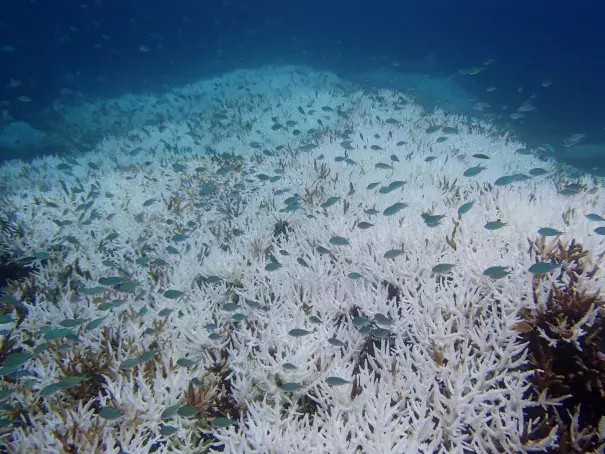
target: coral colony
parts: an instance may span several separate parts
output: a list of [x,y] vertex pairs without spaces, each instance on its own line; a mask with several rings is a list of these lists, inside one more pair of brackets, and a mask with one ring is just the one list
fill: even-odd
[[128,96],[110,101],[57,105],[62,130],[84,142],[102,130],[102,137],[90,151],[4,164],[1,243],[10,263],[27,268],[28,275],[8,282],[1,300],[1,442],[8,452],[43,453],[430,453],[595,452],[605,437],[604,403],[605,339],[600,291],[605,287],[601,265],[605,249],[605,188],[590,176],[571,179],[557,163],[542,160],[502,129],[475,119],[425,111],[404,94],[391,91],[364,92],[332,75],[293,66],[236,72],[151,97]]

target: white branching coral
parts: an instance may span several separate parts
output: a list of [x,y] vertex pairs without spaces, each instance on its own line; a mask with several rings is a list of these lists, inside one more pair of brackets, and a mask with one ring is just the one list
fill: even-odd
[[[150,101],[127,97],[110,104],[116,115],[137,109],[127,136],[107,136],[93,152],[75,158],[36,160],[28,172],[12,173],[22,163],[6,164],[0,171],[9,184],[1,214],[4,225],[0,241],[11,258],[32,267],[31,275],[10,285],[2,301],[7,323],[19,319],[1,335],[11,352],[2,367],[7,395],[17,420],[5,433],[5,445],[19,452],[68,452],[74,445],[86,452],[201,452],[377,452],[511,452],[554,446],[555,435],[528,442],[523,434],[541,422],[525,420],[524,409],[535,404],[528,395],[528,354],[516,323],[548,296],[564,263],[540,273],[527,271],[535,262],[547,262],[550,237],[540,237],[539,228],[558,229],[557,240],[582,242],[588,253],[581,257],[586,269],[597,268],[605,243],[586,214],[605,212],[605,190],[594,180],[567,181],[554,165],[515,151],[523,147],[491,125],[438,111],[429,115],[400,93],[384,91],[373,94],[358,93],[332,76],[289,67],[260,73],[258,83],[248,84],[255,73],[240,73],[173,91],[160,113],[148,107]],[[578,276],[579,287],[595,293],[604,287],[601,275],[587,272]],[[584,326],[596,322],[597,306],[565,336],[573,344],[584,335]],[[540,257],[528,250],[528,239],[544,246]],[[159,128],[147,125],[159,113],[167,119]],[[73,115],[93,114],[100,107],[89,105]],[[176,112],[200,112],[206,112],[194,120]],[[246,94],[234,89],[243,84],[252,89]]]

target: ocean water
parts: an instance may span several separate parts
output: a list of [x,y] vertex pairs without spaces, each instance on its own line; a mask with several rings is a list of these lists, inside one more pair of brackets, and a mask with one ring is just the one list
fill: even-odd
[[0,10],[0,452],[47,453],[299,453],[434,453],[601,452],[605,445],[605,397],[602,392],[605,351],[602,260],[605,255],[605,40],[601,34],[605,5],[601,2],[374,1],[91,1],[2,0]]
[[[3,103],[3,127],[12,119],[43,126],[53,102],[65,88],[82,92],[87,97],[106,97],[126,92],[158,91],[184,82],[230,70],[277,63],[300,64],[331,71],[369,87],[412,89],[417,85],[408,76],[426,75],[447,80],[423,91],[420,99],[430,106],[439,101],[446,107],[473,115],[489,115],[533,145],[551,144],[557,157],[588,171],[603,172],[605,132],[602,107],[604,98],[605,46],[600,30],[605,7],[599,1],[561,2],[511,2],[496,5],[478,1],[455,2],[443,0],[418,4],[403,2],[281,2],[266,0],[252,3],[229,1],[210,2],[184,1],[178,5],[132,1],[65,2],[59,5],[36,1],[6,0],[0,7],[2,45],[15,47],[15,52],[2,52],[0,99]],[[581,144],[589,145],[590,150],[571,150],[561,144],[573,134],[586,134]],[[460,75],[459,69],[480,66],[490,58],[496,61],[478,75]],[[509,117],[528,98],[535,109],[516,121]],[[489,103],[479,111],[471,107],[476,103]],[[19,102],[19,95],[33,99],[30,103]],[[11,79],[19,81],[19,87],[11,87]],[[150,49],[141,53],[141,45]],[[12,152],[3,150],[4,157]]]

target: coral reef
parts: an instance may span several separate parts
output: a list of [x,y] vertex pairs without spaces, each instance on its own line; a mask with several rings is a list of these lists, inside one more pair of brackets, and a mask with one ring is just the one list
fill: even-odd
[[0,170],[3,183],[0,241],[7,257],[30,272],[9,282],[0,300],[1,443],[12,452],[105,452],[109,453],[230,452],[406,453],[589,452],[599,449],[605,435],[605,422],[599,413],[603,403],[602,260],[605,249],[605,190],[600,180],[587,176],[572,180],[553,162],[541,160],[505,132],[483,121],[421,108],[405,95],[391,90],[364,92],[330,74],[294,67],[241,71],[180,88],[155,100],[128,97],[64,112],[83,136],[93,134],[77,121],[92,117],[115,125],[91,151],[6,163]]

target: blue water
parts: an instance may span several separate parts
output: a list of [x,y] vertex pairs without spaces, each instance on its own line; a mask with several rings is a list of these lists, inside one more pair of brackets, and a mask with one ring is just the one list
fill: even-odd
[[[253,67],[271,63],[303,64],[334,71],[344,77],[373,86],[397,86],[397,76],[411,72],[448,77],[476,100],[491,103],[489,111],[502,116],[495,120],[514,129],[521,139],[535,145],[549,142],[558,151],[564,138],[576,133],[587,133],[585,144],[605,144],[605,40],[602,34],[605,4],[597,0],[504,2],[436,0],[431,2],[291,0],[232,1],[184,0],[169,2],[156,0],[50,1],[3,0],[0,5],[0,46],[14,45],[14,52],[0,52],[0,100],[11,101],[5,108],[15,120],[25,120],[37,127],[42,114],[64,86],[94,97],[114,96],[122,92],[160,90],[165,87],[240,67]],[[590,163],[565,152],[565,159],[584,168],[605,171],[605,153],[591,156]],[[512,122],[508,115],[534,92],[536,109],[521,121]],[[482,65],[487,58],[497,60],[476,76],[460,75],[459,69]],[[21,87],[6,87],[10,78],[21,80]],[[34,100],[25,104],[14,99],[23,94]],[[554,82],[549,88],[540,86],[545,79]],[[150,52],[141,52],[140,45],[148,46]],[[506,112],[501,110],[502,105],[510,106]],[[498,90],[485,92],[492,85]]]

